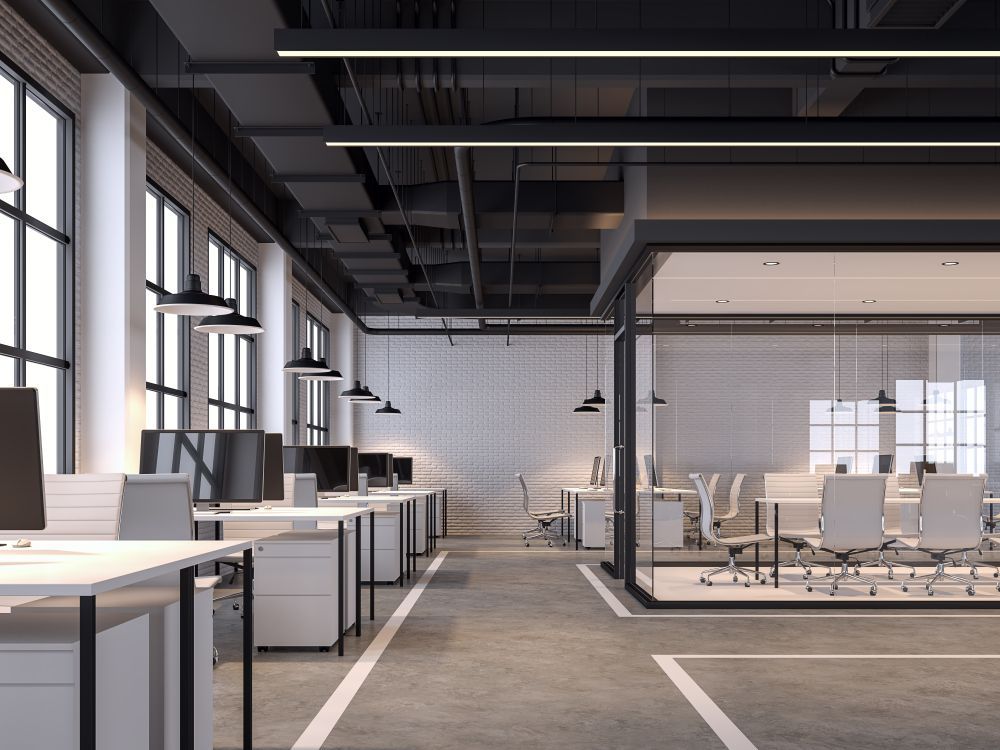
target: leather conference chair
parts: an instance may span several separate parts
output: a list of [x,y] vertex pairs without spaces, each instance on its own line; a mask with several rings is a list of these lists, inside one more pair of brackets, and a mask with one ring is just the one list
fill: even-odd
[[767,581],[767,575],[736,565],[735,556],[748,547],[771,540],[773,536],[766,534],[756,534],[728,537],[723,537],[718,534],[713,522],[714,512],[714,501],[703,475],[699,474],[692,474],[688,476],[693,482],[699,497],[701,531],[705,538],[711,542],[727,548],[728,554],[728,564],[717,568],[702,571],[699,577],[699,581],[711,587],[713,575],[725,574],[731,576],[734,583],[738,582],[741,576],[746,579],[744,585],[749,588],[751,575],[763,584]]

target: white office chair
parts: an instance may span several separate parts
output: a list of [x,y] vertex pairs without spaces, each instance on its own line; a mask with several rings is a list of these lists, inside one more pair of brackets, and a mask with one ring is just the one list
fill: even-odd
[[[697,537],[700,521],[700,504],[695,510],[682,510],[683,515],[691,521],[693,528],[688,535],[692,537]],[[721,474],[717,473],[713,473],[707,483],[707,489],[714,501],[714,497]]]
[[827,475],[824,480],[819,523],[820,537],[806,537],[805,541],[814,549],[830,552],[842,563],[840,573],[831,573],[810,580],[806,587],[806,591],[812,591],[814,584],[825,579],[831,582],[830,596],[834,595],[843,581],[854,581],[869,586],[869,592],[873,597],[877,592],[877,581],[849,572],[850,558],[856,554],[881,549],[884,538],[884,525],[885,475]]
[[[770,499],[817,497],[816,505],[785,504],[780,511],[780,523],[781,541],[791,544],[795,553],[793,559],[779,562],[777,567],[800,567],[803,571],[803,577],[811,576],[814,564],[806,561],[802,558],[802,551],[808,546],[805,540],[806,536],[815,536],[817,528],[823,475],[804,473],[768,473],[764,475],[765,481],[765,496]],[[774,537],[773,507],[769,502],[766,507],[765,527],[768,534]],[[771,577],[777,576],[779,570],[771,568]],[[831,569],[821,563],[816,564],[826,568],[828,574]]]
[[[537,526],[522,533],[522,537],[526,547],[530,546],[530,539],[539,538],[547,542],[549,547],[553,546],[553,541],[559,541],[561,536],[552,533],[551,526],[553,522],[563,519],[569,519],[571,514],[567,511],[553,511],[538,513],[530,510],[530,500],[528,490],[522,474],[517,472],[515,476],[520,483],[523,494],[523,507],[526,514],[536,522]],[[562,545],[566,546],[566,541],[562,538]]]
[[[928,595],[933,595],[935,582],[949,581],[965,585],[967,593],[971,596],[975,593],[974,580],[944,572],[945,565],[950,564],[949,556],[978,549],[983,539],[982,505],[986,476],[925,474],[919,504],[918,535],[914,537],[902,537],[897,540],[898,546],[928,553],[936,563],[935,571],[915,579],[923,582]],[[901,586],[903,591],[909,590],[905,580]]]
[[194,538],[193,508],[188,474],[139,474],[125,476],[118,538],[124,540],[190,540]]
[[[721,526],[723,522],[733,520],[739,514],[739,497],[746,474],[742,473],[738,473],[734,477],[729,493],[729,506],[726,513],[714,519],[713,524],[718,534],[721,530]],[[713,503],[714,501],[714,491],[713,493]]]
[[738,582],[741,575],[746,579],[744,585],[749,588],[751,575],[762,583],[766,583],[767,575],[737,566],[735,559],[736,555],[747,547],[770,540],[773,536],[766,534],[757,534],[728,537],[721,537],[717,532],[713,522],[714,510],[714,501],[703,475],[691,473],[690,478],[693,482],[699,497],[701,530],[703,535],[709,542],[727,547],[729,560],[726,565],[713,569],[702,571],[699,577],[699,582],[712,586],[711,577],[720,574],[731,575],[734,583]]

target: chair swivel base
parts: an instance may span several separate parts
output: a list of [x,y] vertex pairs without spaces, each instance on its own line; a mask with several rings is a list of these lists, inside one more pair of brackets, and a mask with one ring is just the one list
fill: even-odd
[[974,580],[978,580],[980,576],[979,573],[979,567],[986,567],[994,569],[993,578],[1000,578],[1000,567],[994,564],[983,561],[976,562],[969,559],[968,552],[963,552],[961,559],[949,558],[949,561],[952,567],[968,567],[971,575]]
[[[777,568],[788,567],[799,567],[803,569],[803,579],[808,579],[812,574],[813,564],[806,561],[801,557],[802,547],[795,547],[795,555],[793,559],[779,562]],[[832,570],[829,566],[822,563],[815,564],[827,569],[826,575],[832,574]],[[778,571],[772,566],[770,574],[773,579],[776,575]]]
[[[901,590],[904,592],[908,591],[908,584],[919,583],[923,583],[928,595],[933,597],[934,591],[933,585],[940,582],[948,582],[957,583],[965,586],[966,593],[970,596],[974,596],[975,592],[975,587],[973,581],[964,577],[951,574],[944,572],[945,564],[950,561],[939,559],[937,561],[935,572],[917,577],[912,581],[904,581],[901,585]],[[998,591],[1000,591],[1000,583],[997,584]]]
[[526,547],[530,547],[530,541],[534,539],[539,539],[546,542],[549,547],[553,547],[555,542],[561,542],[563,546],[566,546],[566,540],[559,534],[557,534],[552,531],[550,523],[539,523],[538,527],[521,533]]
[[859,574],[861,568],[874,567],[885,567],[887,570],[887,576],[891,581],[894,577],[894,570],[898,567],[907,568],[910,570],[909,577],[912,579],[916,577],[915,568],[909,564],[891,561],[885,558],[884,550],[880,550],[879,557],[875,560],[864,562],[855,562],[854,566],[855,572],[855,576]]
[[714,576],[724,574],[731,576],[734,583],[738,583],[741,576],[745,578],[744,587],[750,587],[750,580],[751,576],[756,579],[762,584],[767,583],[767,575],[756,571],[738,566],[736,563],[734,554],[730,553],[727,565],[712,569],[702,571],[699,576],[699,581],[709,586],[713,583],[711,579]]
[[834,596],[839,589],[840,584],[846,582],[854,582],[869,586],[869,595],[876,596],[878,588],[877,583],[874,579],[861,576],[850,572],[850,566],[847,560],[841,560],[841,569],[839,573],[830,573],[817,578],[810,579],[805,591],[812,592],[814,584],[828,580],[831,583],[830,596]]

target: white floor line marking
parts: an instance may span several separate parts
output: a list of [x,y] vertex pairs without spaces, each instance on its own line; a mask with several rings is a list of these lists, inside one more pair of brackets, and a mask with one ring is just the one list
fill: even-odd
[[[625,606],[589,568],[598,565],[578,563],[577,567],[618,617],[646,619],[829,619],[1000,619],[1000,614],[976,613],[915,613],[905,614],[901,612],[891,613],[854,613],[848,612],[808,614],[804,613],[760,613],[756,614],[742,613],[689,613],[685,614],[631,613]],[[637,575],[643,575],[638,570]]]
[[654,655],[653,658],[686,699],[718,737],[728,750],[757,750],[755,746],[682,668],[672,657]]
[[631,617],[632,615],[622,602],[608,589],[586,565],[578,563],[577,567],[596,590],[601,597],[618,617]]
[[678,654],[656,655],[652,657],[658,661],[662,659],[697,659],[701,660],[710,659],[740,660],[759,659],[881,659],[905,660],[910,659],[939,659],[943,660],[954,659],[1000,659],[1000,654],[812,654],[808,653],[794,654],[774,654],[764,653],[762,654]]
[[448,553],[444,551],[439,553],[363,653],[317,714],[296,741],[290,750],[319,750],[335,728],[339,720],[384,652]]

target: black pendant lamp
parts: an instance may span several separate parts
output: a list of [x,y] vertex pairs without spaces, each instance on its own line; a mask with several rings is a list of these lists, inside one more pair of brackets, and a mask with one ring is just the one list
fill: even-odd
[[887,394],[889,378],[889,363],[888,338],[886,335],[883,339],[882,349],[883,377],[883,388],[879,389],[877,397],[873,400],[878,406],[878,413],[897,413],[896,400],[891,397]]
[[325,361],[313,358],[311,347],[303,347],[300,356],[285,363],[282,372],[300,374],[315,374],[328,372],[329,368]]
[[[601,411],[595,406],[587,403],[586,399],[581,406],[574,408],[573,413],[576,414],[597,414]],[[585,363],[585,394],[589,385],[588,359],[587,342],[587,338],[585,337],[585,355],[584,359]]]
[[323,372],[300,375],[299,380],[308,381],[330,382],[341,381],[344,379],[342,375],[338,370],[332,369]]
[[[185,316],[226,316],[232,311],[222,298],[203,291],[200,276],[194,273],[187,273],[183,290],[177,293],[163,295],[153,309],[158,313]],[[195,185],[195,98],[192,94],[191,101],[192,124],[191,129],[191,214],[189,218],[189,269],[194,267],[193,253],[194,243]],[[192,73],[192,93],[194,90],[194,77]]]
[[15,175],[4,160],[0,157],[0,194],[14,193],[24,185],[23,179]]
[[826,410],[830,413],[838,413],[849,412],[852,410],[845,405],[840,395],[841,391],[840,386],[840,361],[838,353],[838,342],[837,335],[835,332],[834,338],[836,385],[837,397],[831,407]]
[[667,406],[668,402],[661,397],[659,397],[655,394],[655,390],[651,390],[644,398],[637,401],[640,404],[649,404],[658,407]]
[[230,312],[224,315],[214,315],[206,317],[193,329],[197,331],[207,333],[238,335],[256,335],[265,331],[256,318],[242,315],[238,311],[238,302],[231,297],[225,300]]
[[363,397],[366,395],[366,389],[363,389],[359,380],[355,380],[353,387],[342,392],[339,396],[340,398],[352,400],[356,398]]
[[[591,397],[584,400],[582,404],[591,406],[600,407],[605,405],[606,401],[599,388],[595,388],[594,395]],[[596,375],[595,380],[599,381],[600,366],[599,347],[599,342],[595,352],[596,366]]]
[[397,408],[393,408],[391,400],[391,373],[390,344],[391,338],[387,336],[386,341],[387,360],[386,379],[386,388],[387,398],[384,406],[376,410],[376,414],[399,414],[402,412]]

